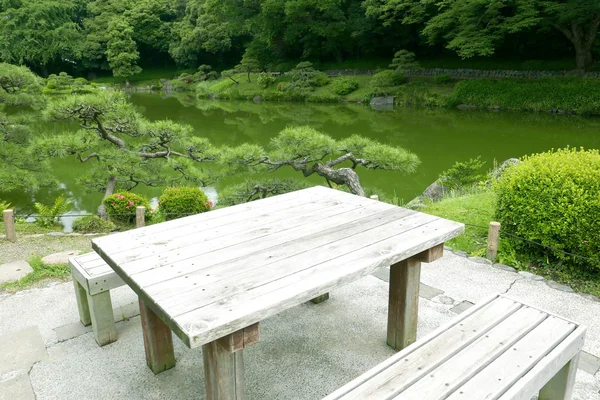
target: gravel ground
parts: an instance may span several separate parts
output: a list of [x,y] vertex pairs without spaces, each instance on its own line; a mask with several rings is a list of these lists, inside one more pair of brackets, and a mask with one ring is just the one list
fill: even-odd
[[18,239],[15,244],[4,239],[0,239],[0,264],[21,260],[27,260],[33,256],[45,256],[53,253],[70,250],[79,250],[83,252],[87,252],[91,251],[91,237],[64,237],[43,236],[39,237],[23,237]]

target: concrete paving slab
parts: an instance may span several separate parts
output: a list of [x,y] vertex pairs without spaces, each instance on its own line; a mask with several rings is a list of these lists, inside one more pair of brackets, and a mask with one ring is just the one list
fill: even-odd
[[[0,299],[1,303],[0,310],[0,335],[20,330],[37,324],[47,346],[58,341],[54,328],[80,321],[72,282],[63,282],[58,284],[53,283],[46,287],[26,290]],[[110,291],[114,310],[115,309],[138,301],[137,296],[129,287],[123,286]]]
[[19,331],[0,336],[0,376],[13,371],[20,370],[28,370],[36,362],[49,359],[45,344],[37,326],[33,326]]
[[420,291],[419,293],[420,297],[430,300],[444,293],[443,291],[433,287],[421,283],[420,286]]
[[[260,323],[261,340],[244,351],[248,400],[293,399],[298,400],[319,399],[396,352],[385,344],[387,311],[387,283],[373,277],[368,277],[331,293],[330,300],[317,305],[305,303]],[[155,377],[146,366],[139,316],[117,324],[119,341],[100,348],[95,344],[92,334],[86,334],[71,340],[53,345],[49,350],[51,361],[37,364],[30,373],[37,399],[140,399],[204,399],[204,383],[201,349],[190,350],[175,337],[174,342],[177,367]],[[419,338],[454,316],[445,306],[422,299],[420,303],[422,317],[419,322]]]
[[16,377],[4,382],[0,382],[0,400],[35,400],[35,397],[28,374],[21,374]]
[[450,311],[455,312],[453,313],[459,314],[465,311],[474,305],[474,304],[468,301],[462,301],[462,302],[455,306],[450,309]]
[[600,360],[599,358],[584,351],[580,352],[580,358],[578,368],[588,373],[595,375],[600,369]]
[[85,326],[80,322],[75,322],[69,324],[63,325],[54,329],[56,334],[56,340],[59,342],[65,341],[82,335],[87,333],[92,332],[92,326]]
[[26,261],[17,261],[0,265],[0,284],[16,281],[20,279],[33,272],[32,267]]

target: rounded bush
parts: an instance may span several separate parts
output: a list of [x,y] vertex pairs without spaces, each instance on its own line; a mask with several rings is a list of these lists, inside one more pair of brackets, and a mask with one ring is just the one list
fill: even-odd
[[[600,153],[596,150],[562,149],[525,157],[520,164],[508,168],[494,184],[498,199],[497,208],[497,218],[502,224],[502,230],[549,247],[597,260],[600,253],[600,166]],[[570,256],[558,251],[535,245],[525,241],[515,240],[513,244],[522,252],[547,261],[564,260],[567,265],[589,269],[600,268],[600,263],[590,261]]]
[[401,85],[405,80],[404,75],[395,71],[389,70],[385,70],[377,73],[371,78],[370,85],[372,88],[376,88],[396,86]]
[[179,218],[189,215],[196,214],[208,211],[214,206],[204,192],[198,188],[188,187],[172,187],[164,190],[159,200],[159,207],[160,213],[164,215],[165,219],[168,220]]
[[331,89],[335,94],[342,95],[347,95],[353,92],[359,88],[359,84],[357,80],[352,78],[346,77],[341,77],[334,79],[331,83]]
[[265,89],[274,84],[276,79],[269,73],[261,72],[263,73],[260,73],[257,79],[257,83],[260,87]]
[[89,233],[105,233],[113,231],[115,228],[115,224],[109,221],[106,221],[101,218],[97,216],[86,216],[75,219],[72,226],[74,232],[86,234]]
[[[148,199],[139,195],[129,192],[120,192],[107,197],[103,202],[111,220],[126,223],[130,223],[135,220],[136,212],[136,207],[141,206],[146,207],[146,210],[150,210]],[[151,214],[146,213],[147,219]]]

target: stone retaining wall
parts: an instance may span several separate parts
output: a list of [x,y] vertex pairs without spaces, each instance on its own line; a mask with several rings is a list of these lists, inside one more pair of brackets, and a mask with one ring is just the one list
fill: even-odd
[[[517,78],[532,79],[552,77],[566,77],[579,76],[575,71],[524,71],[502,70],[455,69],[448,69],[436,68],[434,69],[408,70],[405,74],[407,76],[428,76],[432,77],[436,75],[447,74],[454,78],[468,79],[471,78]],[[361,75],[374,75],[377,71],[373,69],[364,70],[356,69],[340,69],[338,70],[330,70],[326,71],[327,75],[331,76],[346,75],[344,76]],[[589,72],[584,77],[593,78],[600,78],[600,72]]]

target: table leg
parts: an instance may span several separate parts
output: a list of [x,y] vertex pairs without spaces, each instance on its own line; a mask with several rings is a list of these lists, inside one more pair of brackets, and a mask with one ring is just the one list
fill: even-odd
[[443,243],[408,259],[398,262],[390,267],[389,292],[388,324],[387,335],[387,344],[398,351],[416,341],[420,281],[421,261],[430,262],[442,257],[443,253]]
[[172,337],[172,332],[168,327],[140,298],[139,301],[146,357],[148,367],[156,374],[175,367],[175,361]]
[[576,376],[580,353],[579,353],[568,363],[540,390],[539,397],[540,400],[558,400],[571,399]]

